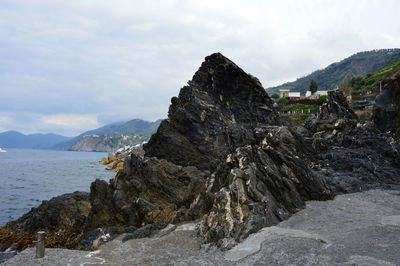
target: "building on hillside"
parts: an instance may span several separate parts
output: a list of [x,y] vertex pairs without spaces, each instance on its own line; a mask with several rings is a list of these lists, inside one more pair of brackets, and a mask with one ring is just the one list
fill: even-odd
[[280,93],[279,97],[282,98],[289,97],[290,90],[288,89],[280,89],[279,92]]
[[289,97],[292,101],[292,99],[294,100],[298,100],[302,97],[301,96],[300,92],[289,92],[288,98]]

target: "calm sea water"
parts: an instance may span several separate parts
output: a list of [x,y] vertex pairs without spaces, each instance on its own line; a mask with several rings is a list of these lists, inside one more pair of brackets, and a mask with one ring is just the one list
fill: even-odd
[[42,200],[48,200],[55,196],[76,191],[89,191],[91,183],[97,178],[102,179],[107,181],[114,176],[113,172],[105,170],[105,167],[97,162],[108,154],[104,153],[40,150],[14,149],[7,149],[7,153],[0,153],[0,225],[3,225],[9,221],[14,220],[28,211],[33,207],[39,206]]

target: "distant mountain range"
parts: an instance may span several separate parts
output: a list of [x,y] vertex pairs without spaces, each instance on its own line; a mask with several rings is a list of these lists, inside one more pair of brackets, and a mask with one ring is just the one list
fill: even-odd
[[[149,139],[152,133],[154,133],[162,120],[158,120],[154,122],[145,121],[140,119],[134,119],[127,122],[120,122],[109,124],[99,128],[85,132],[75,137],[67,137],[51,133],[47,134],[37,134],[25,135],[16,131],[7,131],[0,134],[0,148],[18,148],[41,149],[70,150],[82,150],[78,147],[85,147],[84,151],[112,151],[117,149],[126,144],[134,144],[136,141],[126,141],[129,140],[136,140],[141,142]],[[90,139],[90,137],[83,138],[86,136],[92,136],[97,135],[101,136],[104,141],[109,140],[105,143],[97,143],[98,147],[107,147],[107,149],[101,150],[94,148],[91,150],[89,145],[85,143],[85,139]],[[74,144],[81,143],[78,145]]]
[[37,134],[25,135],[19,132],[15,131],[7,131],[0,134],[0,147],[5,148],[18,148],[41,149],[50,149],[58,143],[67,141],[72,138],[50,133],[48,134]]
[[321,70],[318,70],[304,77],[298,78],[295,82],[290,82],[274,87],[266,88],[268,94],[278,93],[280,89],[289,89],[293,92],[300,92],[303,96],[309,88],[309,84],[312,79],[316,81],[318,85],[318,90],[331,90],[355,77],[360,77],[385,67],[400,59],[400,49],[384,49],[380,50],[376,50],[357,53],[339,62],[334,63]]

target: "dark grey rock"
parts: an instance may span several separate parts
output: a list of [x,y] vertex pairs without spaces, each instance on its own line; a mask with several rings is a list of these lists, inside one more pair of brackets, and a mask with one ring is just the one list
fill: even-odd
[[207,57],[188,85],[182,88],[178,97],[172,98],[169,110],[169,120],[164,120],[156,133],[151,138],[148,144],[143,146],[147,156],[154,156],[160,159],[166,159],[176,164],[185,166],[192,165],[201,170],[215,170],[219,160],[224,160],[226,155],[234,152],[237,147],[254,143],[254,129],[262,125],[275,125],[280,124],[279,117],[273,106],[273,102],[267,94],[258,80],[245,72],[228,59],[217,52]]
[[83,192],[75,192],[55,197],[47,201],[43,201],[39,207],[33,208],[27,213],[15,221],[7,223],[0,231],[0,237],[2,240],[0,243],[0,251],[3,251],[10,247],[14,249],[20,250],[33,245],[34,235],[39,231],[45,231],[48,246],[57,247],[61,246],[65,247],[74,248],[78,246],[79,236],[83,231],[83,226],[89,213],[91,206],[89,199],[89,193]]
[[387,133],[376,133],[369,127],[361,127],[344,136],[343,146],[335,146],[330,148],[324,153],[320,154],[320,160],[316,160],[313,165],[319,175],[324,178],[329,187],[336,193],[347,193],[367,190],[373,188],[400,189],[400,143]]
[[[305,120],[303,127],[297,131],[305,137],[311,137],[312,146],[317,152],[325,151],[331,146],[341,146],[344,136],[356,127],[357,123],[357,117],[353,110],[349,106],[346,99],[340,90],[335,91],[329,91],[328,94],[327,100],[320,108],[316,116],[313,116]],[[306,128],[308,132],[304,130]]]

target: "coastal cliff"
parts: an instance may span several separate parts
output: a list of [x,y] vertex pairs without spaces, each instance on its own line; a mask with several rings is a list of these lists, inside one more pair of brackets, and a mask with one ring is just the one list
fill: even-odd
[[[178,97],[172,97],[167,120],[163,120],[157,130],[140,152],[134,151],[128,154],[121,169],[109,183],[99,180],[92,183],[89,196],[81,199],[87,207],[83,216],[71,219],[66,229],[55,222],[53,227],[42,228],[53,234],[57,233],[63,241],[54,242],[51,246],[90,249],[97,248],[99,244],[122,233],[126,234],[126,239],[150,236],[170,223],[174,224],[189,221],[199,221],[197,233],[207,243],[215,244],[223,249],[228,249],[264,227],[278,224],[303,208],[306,200],[328,200],[337,194],[364,190],[372,188],[400,188],[399,141],[396,137],[399,128],[397,123],[382,128],[377,121],[360,124],[340,91],[330,92],[326,103],[322,105],[317,115],[306,120],[302,126],[295,129],[283,126],[270,98],[256,78],[248,74],[223,55],[216,53],[207,57],[193,77],[181,90]],[[31,235],[42,226],[43,221],[32,218],[42,216],[43,204],[18,220],[0,228],[0,240],[3,250],[24,237]],[[62,207],[51,216],[63,219],[61,213],[70,211]],[[388,82],[385,90],[396,90],[395,82]],[[22,249],[31,244],[28,237],[26,241],[16,248]],[[395,109],[399,106],[398,102],[391,102]],[[374,110],[375,116],[385,112]],[[34,223],[32,227],[23,226]],[[382,100],[382,106],[388,105]]]

